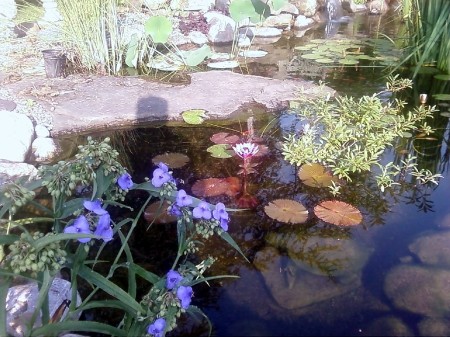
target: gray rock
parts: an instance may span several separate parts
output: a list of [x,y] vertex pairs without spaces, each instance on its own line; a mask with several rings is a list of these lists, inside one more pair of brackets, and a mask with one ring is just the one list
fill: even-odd
[[307,17],[303,15],[298,15],[300,16],[297,16],[294,22],[293,28],[299,30],[309,27],[315,23],[315,21],[311,18],[307,18]]
[[362,330],[361,335],[364,336],[414,336],[414,333],[401,319],[394,316],[385,316],[387,317],[382,317],[375,320],[367,327]]
[[409,246],[409,250],[418,257],[421,262],[428,265],[434,265],[438,267],[444,267],[450,268],[450,231],[449,230],[445,231],[440,231],[430,232],[425,234],[418,238],[412,243]]
[[[327,276],[322,276],[311,274],[296,266],[289,258],[282,256],[272,247],[266,247],[255,255],[254,263],[261,273],[268,290],[279,306],[288,309],[296,309],[312,305],[338,296],[346,293],[356,288],[361,284],[359,276],[344,283],[336,282],[331,281]],[[297,294],[303,294],[299,297]]]
[[8,160],[14,162],[24,162],[29,151],[34,134],[34,128],[30,119],[23,114],[7,111],[0,111],[0,144],[8,144],[8,146],[0,146],[0,160]]
[[17,106],[17,105],[14,101],[2,99],[0,99],[0,110],[13,111]]
[[440,319],[436,318],[424,318],[418,325],[420,336],[450,336],[450,320],[441,318]]
[[405,310],[414,313],[437,318],[444,318],[450,316],[450,271],[431,267],[414,265],[399,265],[391,270],[385,278],[384,289],[386,295],[398,309]]
[[[30,284],[20,285],[9,288],[6,300],[6,307],[7,315],[6,319],[7,323],[7,331],[11,336],[20,337],[24,335],[26,325],[33,313],[36,306],[38,295],[39,293],[37,283],[28,283]],[[50,317],[52,317],[57,309],[62,304],[64,300],[71,300],[71,283],[60,278],[55,278],[53,281],[49,291],[49,307]],[[81,312],[77,314],[71,314],[69,318],[71,320],[78,320],[81,314]],[[41,325],[40,317],[39,316],[34,325],[36,327]],[[77,292],[77,305],[81,305],[81,298]],[[67,308],[63,314],[63,317],[67,316],[68,311]]]
[[215,0],[172,0],[170,6],[173,10],[181,9],[188,11],[195,11],[206,12],[212,9],[215,5]]
[[267,18],[266,19],[263,23],[264,26],[268,27],[272,27],[284,29],[290,29],[293,18],[292,14],[284,13],[282,14],[276,15],[272,15]]
[[205,13],[204,17],[209,25],[208,35],[208,40],[212,43],[228,43],[233,41],[234,37],[234,33],[236,26],[236,22],[231,18],[218,12],[213,11]]
[[198,45],[203,45],[207,43],[208,43],[208,39],[206,35],[201,32],[197,31],[193,31],[189,33],[188,36],[191,42]]

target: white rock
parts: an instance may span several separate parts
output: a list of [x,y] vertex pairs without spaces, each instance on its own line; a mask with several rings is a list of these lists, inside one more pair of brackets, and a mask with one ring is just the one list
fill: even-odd
[[35,129],[36,137],[41,137],[43,138],[51,136],[49,131],[44,125],[40,124],[39,124],[35,126]]
[[189,33],[188,36],[191,42],[198,45],[203,45],[207,43],[208,43],[208,39],[206,35],[201,32],[197,31],[193,31]]
[[208,24],[209,24],[208,39],[211,43],[224,43],[233,42],[234,34],[236,26],[236,22],[231,18],[218,12],[207,12],[204,16]]
[[[37,283],[30,283],[28,284],[16,286],[9,288],[6,300],[6,309],[7,315],[6,319],[7,323],[7,331],[11,336],[20,337],[24,335],[26,323],[31,317],[34,311],[39,293]],[[64,300],[71,300],[71,283],[60,278],[55,278],[49,290],[49,307],[50,317],[52,317],[55,312]],[[69,319],[76,320],[80,317],[81,313],[69,316]],[[77,292],[77,305],[81,305],[81,298]],[[41,325],[40,317],[39,316],[35,323],[36,327]],[[63,317],[67,316],[67,308],[63,315]]]
[[301,30],[314,24],[315,22],[312,18],[308,18],[303,15],[299,15],[295,20],[294,25],[293,25],[295,30],[296,29]]
[[34,128],[32,122],[26,115],[18,113],[2,110],[4,111],[0,111],[0,144],[7,144],[7,146],[0,146],[0,160],[8,160],[14,162],[24,162],[31,145],[34,134]]
[[0,161],[0,185],[9,182],[14,181],[20,177],[24,176],[28,176],[31,178],[37,177],[37,171],[36,167],[30,164],[24,163],[8,162],[4,162]]
[[172,10],[182,9],[186,11],[195,11],[206,12],[212,9],[215,5],[215,0],[172,0],[170,6]]
[[252,27],[248,29],[250,29],[255,37],[264,37],[262,38],[271,37],[280,37],[282,34],[282,30],[277,28],[271,27]]
[[54,139],[50,138],[38,137],[33,141],[32,146],[32,153],[35,157],[35,161],[41,163],[47,163],[51,162],[54,158],[58,156],[62,153],[62,149],[60,145]]

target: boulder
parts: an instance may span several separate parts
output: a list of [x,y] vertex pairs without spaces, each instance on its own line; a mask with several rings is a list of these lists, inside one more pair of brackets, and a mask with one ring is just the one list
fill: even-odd
[[0,160],[6,160],[14,162],[24,162],[29,151],[34,134],[34,129],[32,121],[26,115],[14,112],[4,110],[0,112],[0,142],[3,146],[0,147]]

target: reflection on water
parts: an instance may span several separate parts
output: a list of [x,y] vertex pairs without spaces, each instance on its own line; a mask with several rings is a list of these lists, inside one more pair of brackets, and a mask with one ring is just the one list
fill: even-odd
[[[392,191],[382,194],[369,174],[360,175],[343,187],[339,199],[357,206],[365,217],[360,226],[343,228],[328,224],[311,215],[304,224],[288,225],[269,219],[262,209],[269,200],[286,198],[297,200],[310,210],[320,201],[333,198],[329,191],[306,186],[299,181],[295,169],[282,158],[280,144],[287,133],[296,131],[298,121],[292,115],[282,112],[278,115],[264,115],[255,121],[255,133],[260,135],[264,129],[264,141],[270,151],[256,167],[257,173],[249,177],[249,189],[260,203],[255,210],[232,212],[229,231],[250,261],[246,262],[239,255],[217,240],[213,240],[198,253],[200,259],[211,254],[219,258],[211,270],[212,274],[236,274],[240,279],[211,282],[210,287],[202,285],[195,291],[194,304],[202,308],[212,321],[214,336],[281,336],[418,335],[450,335],[450,252],[448,248],[450,237],[450,216],[448,206],[450,186],[448,171],[448,118],[438,113],[430,123],[437,131],[430,140],[418,135],[407,140],[400,140],[385,153],[383,160],[400,162],[408,154],[417,155],[419,166],[444,175],[440,185],[419,185],[413,180],[404,181]],[[213,158],[206,150],[211,144],[211,135],[225,130],[212,126],[140,128],[108,134],[137,183],[141,182],[153,169],[152,157],[167,152],[180,152],[190,157],[187,167],[174,170],[174,177],[180,179],[179,186],[192,194],[192,185],[199,179],[234,177],[239,169],[239,160]],[[132,240],[133,251],[144,265],[159,266],[163,271],[169,263],[176,238],[176,224],[154,226],[147,232],[144,225]],[[327,71],[324,75],[337,91],[357,95],[377,93],[385,81],[378,70],[344,68],[337,77]],[[195,336],[208,334],[205,324],[188,319],[172,335]],[[417,90],[433,96],[433,80],[429,78],[422,83],[417,82],[409,101],[416,105]],[[207,198],[211,203],[223,202],[230,207],[234,201],[227,194]],[[245,123],[230,123],[227,128],[236,130],[236,135],[245,130]],[[448,105],[438,102],[442,111],[448,111]],[[441,83],[438,90],[449,87]]]

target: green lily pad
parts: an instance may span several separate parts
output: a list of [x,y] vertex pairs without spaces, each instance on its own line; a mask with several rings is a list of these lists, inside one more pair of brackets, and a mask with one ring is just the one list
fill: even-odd
[[330,64],[334,63],[334,60],[330,58],[318,58],[320,59],[316,59],[315,61],[322,64]]
[[187,110],[182,113],[182,117],[185,122],[189,124],[193,124],[195,125],[202,124],[205,118],[206,118],[206,113],[205,115],[206,110],[202,109],[190,109],[192,110]]
[[338,63],[345,65],[356,65],[360,62],[358,60],[347,58],[343,59],[338,60]]
[[207,148],[207,152],[211,153],[211,156],[217,158],[229,158],[233,157],[233,151],[229,150],[227,144],[216,144]]
[[239,66],[239,62],[238,62],[234,60],[229,60],[231,61],[214,62],[210,62],[207,66],[211,68],[218,69],[225,69],[234,68]]
[[318,53],[313,53],[309,54],[305,54],[301,55],[301,58],[307,59],[314,60],[321,58],[322,58],[322,55]]
[[450,112],[444,112],[439,114],[441,115],[441,116],[450,118]]

